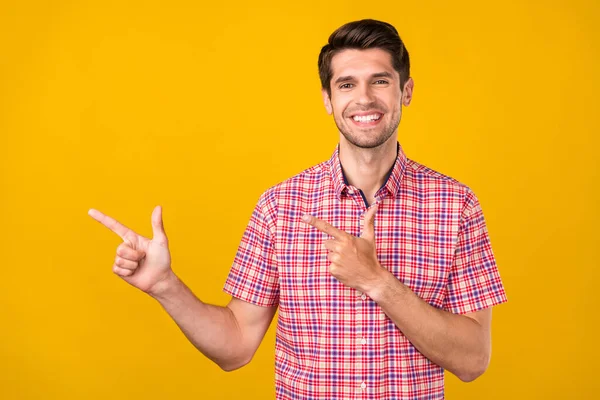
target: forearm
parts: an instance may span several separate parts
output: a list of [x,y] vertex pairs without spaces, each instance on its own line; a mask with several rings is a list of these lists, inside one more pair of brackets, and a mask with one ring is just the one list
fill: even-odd
[[200,301],[184,283],[174,275],[165,283],[158,293],[151,294],[163,307],[176,323],[187,338],[198,350],[225,370],[229,371],[245,365],[252,356],[247,354],[243,345],[242,336],[234,314],[229,308],[207,304]]
[[464,381],[470,381],[481,375],[488,365],[490,356],[490,342],[481,325],[474,319],[461,315],[457,315],[434,307],[420,298],[388,271],[383,270],[380,278],[367,293],[381,308],[418,350],[433,362],[450,371]]

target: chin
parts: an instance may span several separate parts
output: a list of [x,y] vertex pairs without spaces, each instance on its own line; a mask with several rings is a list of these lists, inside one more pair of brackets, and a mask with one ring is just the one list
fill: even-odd
[[365,137],[364,138],[365,134],[362,135],[353,133],[348,135],[348,132],[341,131],[343,135],[347,142],[356,147],[364,149],[371,149],[380,147],[384,145],[392,139],[393,134],[388,134],[375,137]]

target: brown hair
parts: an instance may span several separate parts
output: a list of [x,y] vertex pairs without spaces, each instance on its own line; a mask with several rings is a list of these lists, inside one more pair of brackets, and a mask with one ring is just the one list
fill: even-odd
[[396,29],[390,24],[385,22],[369,19],[356,21],[345,24],[331,34],[326,45],[322,47],[318,60],[319,73],[322,87],[331,96],[331,90],[330,83],[333,73],[331,70],[331,62],[334,55],[343,50],[348,49],[364,49],[379,48],[388,52],[391,56],[394,69],[399,73],[401,90],[410,76],[410,65],[408,52]]

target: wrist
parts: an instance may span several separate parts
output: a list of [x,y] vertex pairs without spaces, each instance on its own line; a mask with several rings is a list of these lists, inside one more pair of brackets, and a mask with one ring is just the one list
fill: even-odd
[[166,276],[161,280],[152,286],[152,288],[147,292],[150,296],[154,298],[160,302],[167,299],[177,293],[182,286],[182,282],[175,274],[171,269]]
[[377,303],[381,303],[393,293],[396,293],[398,288],[402,285],[393,274],[386,269],[382,267],[379,272],[378,270],[377,277],[370,286],[365,292],[371,299]]
[[379,267],[374,274],[373,277],[363,289],[362,291],[372,299],[375,300],[375,296],[376,297],[380,296],[380,293],[384,291],[386,286],[388,285],[387,281],[389,277],[390,273],[385,269],[380,266]]

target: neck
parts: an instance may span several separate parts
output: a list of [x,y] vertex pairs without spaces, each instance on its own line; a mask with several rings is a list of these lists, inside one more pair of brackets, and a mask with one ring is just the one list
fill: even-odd
[[377,148],[365,149],[354,146],[344,139],[340,140],[339,157],[345,176],[349,184],[361,190],[364,194],[369,204],[372,204],[375,200],[375,194],[383,185],[387,176],[395,161],[397,156],[397,142],[396,135],[392,135],[394,136]]

